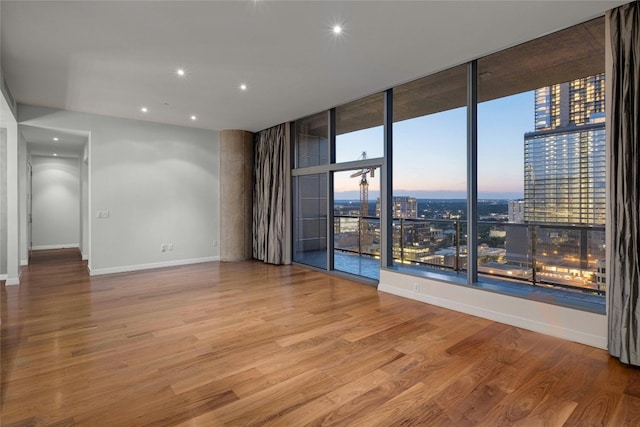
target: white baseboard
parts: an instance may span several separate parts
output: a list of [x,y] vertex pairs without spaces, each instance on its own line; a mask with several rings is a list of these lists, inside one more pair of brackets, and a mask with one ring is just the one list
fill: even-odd
[[75,248],[79,248],[79,244],[77,243],[68,243],[70,244],[52,245],[48,245],[32,246],[31,250],[37,251],[38,250],[47,250],[60,249]]
[[468,288],[463,286],[410,277],[409,280],[420,284],[422,292],[415,292],[407,289],[411,284],[390,285],[398,273],[381,272],[381,281],[377,290],[438,306],[533,331],[603,349],[607,349],[607,321],[605,315],[597,314],[481,290]]
[[20,283],[20,279],[18,278],[6,278],[6,275],[3,276],[5,277],[1,280],[5,280],[5,285],[19,285]]
[[22,271],[19,271],[18,276],[19,277],[16,277],[8,278],[8,274],[0,274],[0,280],[4,280],[5,281],[5,285],[19,285],[20,283],[20,279],[22,275]]
[[104,275],[109,274],[119,273],[161,268],[178,266],[201,263],[207,262],[220,261],[220,256],[211,256],[213,257],[208,257],[189,259],[170,261],[153,263],[133,265],[117,267],[94,269],[89,268],[90,272],[90,276]]
[[21,260],[20,262],[20,266],[25,266],[29,265],[29,264],[28,260]]
[[82,260],[85,261],[89,259],[89,258],[88,254],[85,254],[85,253],[81,251]]

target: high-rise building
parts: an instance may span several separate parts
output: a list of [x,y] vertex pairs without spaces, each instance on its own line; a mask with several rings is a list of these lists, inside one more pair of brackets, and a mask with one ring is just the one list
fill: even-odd
[[[393,218],[400,218],[404,219],[409,218],[417,218],[417,199],[412,197],[404,196],[393,196]],[[380,198],[378,198],[376,204],[376,216],[380,217],[381,205]]]
[[604,73],[542,88],[535,90],[535,131],[525,134],[525,180],[524,184],[525,208],[524,221],[564,224],[602,225],[605,221],[605,156]]
[[[602,276],[596,284],[596,263],[604,258],[604,232],[586,227],[575,228],[566,226],[602,226],[605,222],[605,184],[605,158],[604,73],[542,88],[535,90],[535,131],[524,134],[525,175],[524,180],[524,223],[545,224],[543,227],[524,228],[513,225],[508,228],[506,244],[508,263],[535,263],[538,281],[568,286],[580,286],[603,290],[605,286]],[[522,245],[521,240],[532,242],[529,248]]]
[[508,223],[524,223],[524,210],[525,204],[524,200],[516,200],[508,202]]
[[597,289],[602,290],[606,289],[606,264],[605,260],[598,260],[596,263],[596,283]]

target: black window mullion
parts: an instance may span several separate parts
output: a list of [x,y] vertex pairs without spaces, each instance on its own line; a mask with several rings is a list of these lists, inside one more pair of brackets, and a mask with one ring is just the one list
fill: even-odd
[[477,254],[478,237],[477,186],[477,170],[478,166],[477,153],[477,61],[475,60],[468,63],[467,70],[467,280],[469,284],[477,283],[478,279]]
[[335,162],[336,124],[336,110],[334,108],[329,110],[329,128],[328,132],[329,138],[328,149],[329,151],[328,156],[329,162],[327,172],[327,234],[327,270],[331,271],[334,270],[334,200],[334,175],[331,171],[331,167]]
[[384,103],[384,155],[381,174],[381,216],[380,220],[381,230],[381,263],[382,267],[393,267],[393,209],[392,205],[393,197],[392,173],[393,157],[392,141],[393,139],[393,89],[389,89],[385,92]]

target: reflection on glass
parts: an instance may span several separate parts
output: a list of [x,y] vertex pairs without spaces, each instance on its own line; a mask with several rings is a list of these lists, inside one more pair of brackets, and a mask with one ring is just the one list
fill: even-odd
[[293,216],[294,220],[293,235],[294,244],[293,261],[325,269],[327,268],[327,174],[313,174],[293,177],[293,195],[294,209]]
[[296,157],[295,168],[301,168],[320,165],[324,165],[328,163],[328,115],[326,111],[306,118],[302,119],[296,121],[296,145],[295,149]]
[[374,158],[383,157],[383,151],[384,135],[383,131],[384,115],[384,95],[379,93],[336,108],[336,163],[359,160],[365,158]]

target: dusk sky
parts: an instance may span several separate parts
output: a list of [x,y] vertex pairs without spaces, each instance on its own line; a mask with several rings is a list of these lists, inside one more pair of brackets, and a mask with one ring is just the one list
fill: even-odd
[[[420,198],[466,198],[466,107],[394,123],[394,195],[405,195]],[[479,198],[498,198],[511,199],[523,197],[524,144],[524,134],[534,130],[534,92],[532,91],[478,104],[479,127],[478,134]],[[369,158],[382,157],[382,146],[383,130],[381,126],[337,136],[336,155],[338,162],[358,159],[364,150]],[[335,185],[336,199],[358,199],[359,178],[349,178],[350,172],[335,174]],[[379,173],[369,181],[370,200],[379,196]]]

